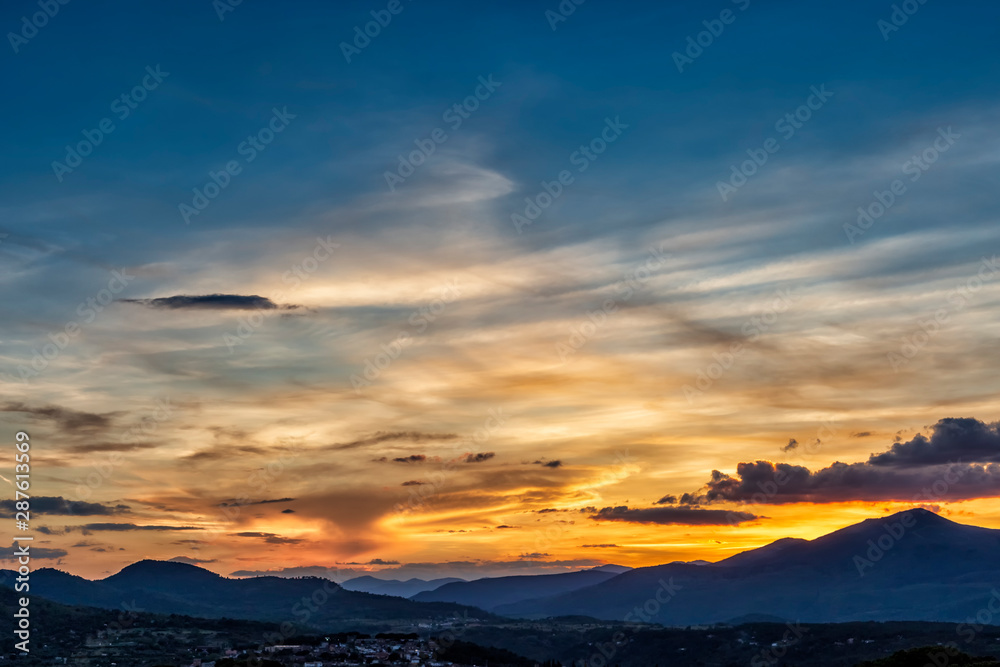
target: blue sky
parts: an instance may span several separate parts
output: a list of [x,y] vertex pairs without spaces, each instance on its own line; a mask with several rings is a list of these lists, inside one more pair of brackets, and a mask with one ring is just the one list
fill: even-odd
[[[330,565],[330,557],[440,563],[465,550],[495,567],[526,567],[519,553],[546,553],[537,568],[613,560],[635,564],[718,555],[794,531],[819,533],[871,513],[880,496],[837,497],[838,511],[821,520],[807,507],[783,506],[738,531],[677,520],[668,539],[626,522],[578,521],[549,549],[511,547],[498,525],[528,527],[539,509],[650,505],[663,495],[697,491],[715,468],[731,474],[741,461],[787,459],[780,446],[838,423],[821,452],[800,463],[817,470],[838,460],[859,462],[952,416],[995,423],[998,275],[989,271],[1000,241],[995,190],[1000,147],[996,81],[999,7],[993,2],[925,2],[891,33],[894,5],[877,2],[582,3],[553,29],[548,15],[559,3],[409,1],[349,63],[340,47],[389,3],[242,2],[220,17],[214,2],[85,3],[72,0],[15,51],[7,37],[0,218],[4,319],[0,326],[4,432],[32,425],[52,443],[38,480],[47,495],[69,497],[105,452],[126,453],[87,498],[132,507],[133,520],[220,529],[213,508],[247,488],[245,466],[265,464],[292,441],[310,451],[265,493],[299,499],[303,506],[283,515],[243,513],[240,531],[292,536],[307,547],[299,565]],[[31,360],[107,289],[117,269],[128,282],[42,369]],[[392,192],[384,175],[440,127],[448,138]],[[566,169],[574,180],[532,223],[518,230],[510,220]],[[236,563],[235,539],[203,546],[221,570],[279,568],[282,556],[263,550],[256,564]],[[725,201],[718,185],[771,138],[780,147]],[[240,169],[204,210],[185,221],[180,208],[232,161]],[[115,128],[68,174],[52,166],[107,117]],[[177,414],[139,443],[118,439],[167,397]],[[354,379],[402,332],[412,343],[359,392]],[[680,72],[673,57],[725,12],[732,20]],[[865,233],[844,232],[897,179],[904,188]],[[4,33],[18,33],[39,5],[18,0],[0,10]],[[240,145],[271,122],[278,109],[282,130],[250,162]],[[747,322],[766,313],[782,292],[796,295],[754,341],[746,341]],[[790,137],[775,124],[808,103],[814,90],[830,91]],[[453,130],[445,112],[475,95],[483,80],[499,82]],[[581,163],[578,150],[599,137],[609,122],[622,130],[603,153]],[[492,453],[432,484],[428,467],[479,453]],[[175,544],[129,541],[127,555],[179,556]],[[219,293],[274,305],[262,314],[233,300],[150,301]],[[124,119],[113,102],[145,80],[150,89]],[[955,509],[1000,525],[1000,516],[957,493]],[[695,385],[738,342],[748,347],[719,377]],[[437,503],[399,514],[417,486],[432,486]],[[486,440],[474,436],[497,408],[513,416]],[[906,347],[935,315],[939,325],[911,358]],[[935,160],[912,181],[906,163],[929,150]],[[629,544],[597,557],[580,543]],[[350,483],[335,485],[318,470],[339,471]],[[393,460],[424,455],[416,472]],[[456,531],[480,531],[464,545],[453,542]],[[651,248],[669,258],[646,265]],[[611,298],[614,312],[590,316]],[[626,448],[634,463],[614,463]],[[352,509],[329,509],[346,497]]]

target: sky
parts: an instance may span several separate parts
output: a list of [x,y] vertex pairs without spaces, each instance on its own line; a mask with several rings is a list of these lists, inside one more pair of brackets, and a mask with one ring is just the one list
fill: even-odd
[[[1000,5],[987,2],[764,2],[664,3],[433,1],[52,3],[15,0],[1,9],[4,105],[0,169],[0,436],[12,449],[17,431],[28,432],[35,561],[94,579],[144,558],[189,562],[226,575],[321,573],[339,580],[366,573],[395,578],[558,572],[613,563],[636,567],[680,560],[717,560],[786,536],[812,538],[865,519],[920,505],[960,522],[1000,528],[1000,419],[998,375],[1000,96],[996,91]],[[3,469],[2,521],[14,526],[13,458]]]

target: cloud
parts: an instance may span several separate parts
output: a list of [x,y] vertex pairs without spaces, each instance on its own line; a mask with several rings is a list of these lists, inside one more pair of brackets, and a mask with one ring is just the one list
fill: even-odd
[[306,540],[295,538],[286,538],[273,533],[259,532],[241,532],[236,534],[234,536],[252,538],[261,538],[265,543],[272,544],[298,544],[303,542]]
[[541,465],[544,467],[553,468],[557,468],[562,466],[561,460],[553,460],[547,461],[537,460],[532,462],[535,464]]
[[80,530],[85,534],[96,531],[113,531],[117,532],[130,531],[175,531],[204,530],[200,527],[188,526],[141,525],[129,523],[91,523],[78,526],[72,526],[66,527],[65,532],[70,532],[76,530]]
[[212,460],[228,458],[235,453],[250,454],[262,454],[268,452],[265,448],[249,445],[236,446],[227,445],[217,447],[213,449],[197,452],[184,456],[183,459],[189,461],[195,461]]
[[294,309],[300,307],[296,305],[280,305],[276,304],[268,298],[256,295],[210,294],[208,295],[180,295],[167,297],[138,299],[121,299],[120,302],[143,305],[152,308],[173,310],[180,309],[220,310],[259,310]]
[[1000,464],[960,464],[931,466],[902,470],[862,463],[849,464],[838,462],[814,472],[802,466],[759,461],[738,463],[736,478],[713,469],[711,479],[699,493],[681,495],[680,502],[683,506],[721,502],[749,502],[776,505],[790,503],[832,503],[854,501],[891,501],[912,502],[931,499],[938,501],[959,500],[1000,496]]
[[161,443],[155,442],[124,442],[116,443],[104,441],[100,442],[90,441],[75,445],[67,450],[76,454],[83,454],[99,452],[121,452],[138,450],[143,449],[151,449],[159,447]]
[[453,440],[459,437],[456,433],[426,433],[415,431],[407,431],[385,432],[380,431],[371,436],[328,446],[327,449],[336,450],[346,450],[397,440],[403,440],[419,443],[429,441],[444,441]]
[[662,507],[648,508],[629,508],[625,505],[616,507],[606,507],[596,512],[589,518],[599,521],[620,521],[632,523],[669,525],[732,525],[755,520],[760,517],[747,512],[733,512],[729,511],[683,507],[673,508]]
[[677,501],[677,496],[669,494],[662,497],[653,504],[657,505],[670,504],[675,504]]
[[415,480],[409,480],[411,481],[406,481],[401,484],[401,486],[414,486],[425,485],[428,483],[426,482]]
[[266,570],[240,570],[229,573],[233,577],[246,577],[275,576],[288,578],[309,576],[318,577],[325,577],[329,578],[338,571],[334,568],[330,568],[322,566],[299,566],[295,567],[283,568],[274,571]]
[[761,460],[738,463],[735,477],[713,469],[710,480],[697,493],[684,493],[678,501],[672,496],[664,496],[659,502],[667,504],[695,505],[722,502],[744,502],[779,504],[804,502],[827,503],[854,501],[896,501],[909,502],[962,500],[1000,496],[1000,423],[988,424],[972,418],[943,418],[934,425],[930,438],[920,433],[904,443],[900,437],[884,452],[870,455],[868,461],[853,463],[838,462],[814,472],[803,466]]
[[295,510],[288,508],[290,509],[285,509],[281,511],[281,513],[288,514],[295,513]]
[[461,578],[469,580],[515,574],[545,574],[569,572],[605,564],[603,560],[586,558],[549,561],[517,558],[510,560],[482,560],[431,562],[421,562],[396,564],[392,561],[381,561],[390,565],[380,565],[377,558],[366,562],[348,562],[336,563],[341,567],[335,568],[323,566],[299,566],[269,570],[238,570],[229,574],[235,577],[268,576],[290,577],[319,576],[341,581],[363,575],[373,575],[383,578],[405,579],[412,578],[431,579],[448,576]]
[[586,544],[580,546],[583,548],[618,548],[618,544],[609,543],[604,544]]
[[[30,546],[30,557],[36,559],[58,559],[66,556],[68,552],[62,549],[54,549],[34,546]],[[11,548],[12,551],[16,549],[22,543],[14,542]]]
[[941,464],[958,461],[971,462],[1000,462],[1000,422],[988,424],[973,418],[945,418],[938,421],[934,426],[930,437],[919,434],[907,442],[895,442],[888,451],[870,456],[868,463],[877,466],[916,466],[932,464]]
[[106,430],[111,426],[111,419],[116,413],[108,413],[102,414],[82,412],[51,405],[38,407],[29,406],[21,402],[9,401],[0,406],[0,412],[16,412],[28,414],[37,420],[54,421],[61,432],[80,433],[89,433]]
[[[114,505],[106,505],[81,501],[71,501],[59,496],[54,497],[42,496],[36,496],[31,499],[31,509],[39,514],[50,515],[103,516],[131,513],[130,507],[122,504]],[[2,500],[0,504],[0,517],[11,518],[15,516],[15,500]]]
[[269,499],[247,502],[241,502],[237,499],[232,499],[221,503],[217,506],[224,507],[256,505],[289,502],[294,501],[296,498],[284,497],[286,498],[273,499]]
[[177,562],[184,563],[192,565],[198,565],[206,563],[213,563],[218,561],[215,559],[198,559],[185,556],[177,556],[169,559],[170,562]]
[[393,458],[392,461],[396,462],[405,463],[421,463],[427,461],[427,456],[422,454],[417,455],[409,455],[411,456]]
[[798,441],[796,439],[792,438],[788,440],[788,444],[782,447],[781,450],[783,452],[787,452],[795,450],[799,445]]
[[465,463],[477,463],[489,460],[489,459],[494,458],[495,454],[494,452],[481,452],[473,454],[471,453],[466,455],[463,459]]

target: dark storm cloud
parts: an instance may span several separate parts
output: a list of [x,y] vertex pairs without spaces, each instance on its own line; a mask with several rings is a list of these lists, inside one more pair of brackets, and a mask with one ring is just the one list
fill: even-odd
[[710,480],[697,492],[683,494],[678,501],[667,495],[658,502],[665,504],[695,505],[719,502],[745,502],[776,504],[804,502],[825,503],[856,501],[895,501],[914,502],[962,500],[1000,496],[1000,423],[988,424],[972,418],[943,418],[933,427],[931,436],[918,435],[905,442],[897,442],[884,452],[870,455],[869,461],[849,464],[838,462],[814,472],[803,466],[765,461],[742,462],[737,465],[736,477],[713,469]]
[[877,466],[916,466],[938,464],[960,461],[969,462],[1000,462],[1000,422],[988,424],[973,418],[944,418],[934,425],[930,438],[920,434],[906,442],[898,442],[892,445],[888,451],[870,456],[868,463]]
[[755,520],[759,516],[746,512],[733,512],[729,511],[683,507],[670,508],[666,507],[644,508],[630,508],[626,506],[606,507],[596,512],[589,518],[599,521],[619,521],[633,523],[671,525],[731,525]]
[[17,412],[27,414],[38,420],[53,421],[62,432],[77,433],[91,433],[108,429],[111,425],[111,419],[115,413],[108,413],[102,414],[82,412],[51,405],[45,406],[29,406],[21,402],[7,401],[0,408],[0,412]]
[[938,465],[902,470],[861,463],[849,464],[838,462],[826,468],[813,472],[802,466],[764,461],[738,463],[736,478],[714,469],[710,480],[700,492],[683,494],[679,501],[682,506],[719,502],[748,502],[768,504],[779,504],[803,502],[828,503],[855,501],[883,501],[958,500],[1000,496],[1000,463]]
[[[48,515],[104,516],[127,513],[131,511],[129,506],[120,504],[116,505],[106,505],[81,501],[74,501],[59,497],[36,496],[31,499],[31,509],[39,514]],[[7,518],[15,517],[15,500],[2,500],[0,504],[0,517]]]
[[121,299],[123,303],[137,304],[159,309],[240,310],[259,310],[294,309],[300,307],[296,305],[280,305],[276,304],[268,298],[255,295],[211,294],[209,295],[180,295],[168,297],[137,299]]
[[487,461],[495,456],[495,452],[481,452],[473,454],[471,453],[466,455],[463,460],[466,463],[477,463]]

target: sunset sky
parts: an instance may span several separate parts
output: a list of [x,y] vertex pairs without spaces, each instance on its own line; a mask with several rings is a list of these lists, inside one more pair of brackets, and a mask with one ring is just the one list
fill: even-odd
[[[556,572],[611,563],[632,566],[724,557],[787,536],[811,538],[861,520],[921,504],[959,522],[1000,528],[1000,354],[999,96],[996,89],[1000,4],[927,2],[896,26],[891,2],[562,3],[552,2],[160,2],[71,2],[28,38],[7,39],[0,218],[0,436],[30,433],[35,563],[101,578],[140,558],[179,559],[225,574],[322,572],[339,580],[365,572],[396,578]],[[0,9],[2,32],[20,35],[37,3],[17,0]],[[7,488],[14,473],[12,454],[0,473]],[[3,501],[0,514],[12,529],[13,504]]]

